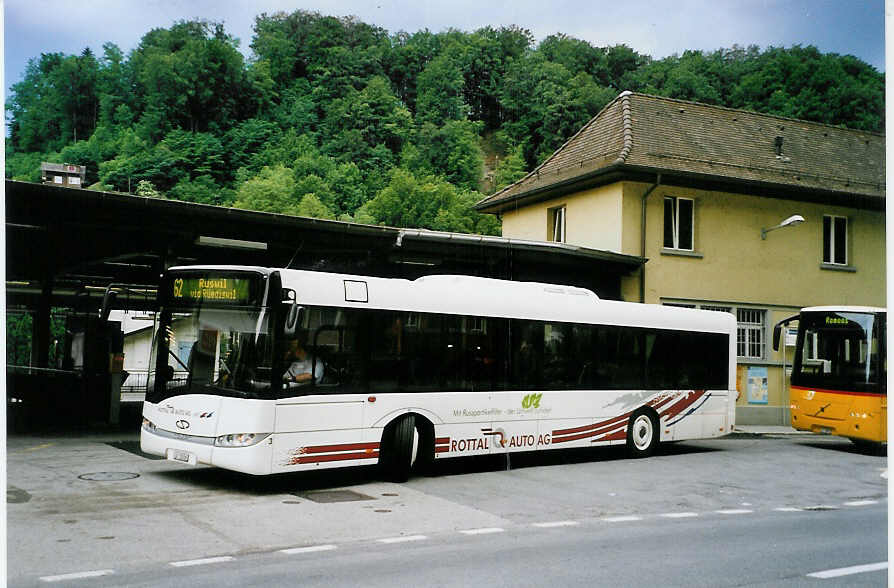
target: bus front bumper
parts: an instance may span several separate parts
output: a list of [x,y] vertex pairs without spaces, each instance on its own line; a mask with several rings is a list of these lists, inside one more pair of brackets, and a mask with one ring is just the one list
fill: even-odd
[[204,464],[228,469],[254,475],[271,474],[272,452],[272,436],[267,436],[257,444],[244,447],[226,447],[216,446],[212,437],[192,437],[158,429],[151,430],[145,426],[141,429],[140,445],[144,453],[164,457],[170,461],[187,465]]

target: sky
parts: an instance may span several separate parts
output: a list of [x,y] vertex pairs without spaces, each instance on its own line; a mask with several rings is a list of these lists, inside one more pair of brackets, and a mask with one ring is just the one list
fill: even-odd
[[436,33],[451,28],[469,32],[485,26],[516,25],[531,31],[537,41],[557,32],[588,41],[595,46],[626,44],[636,51],[658,59],[690,49],[708,50],[750,45],[771,46],[814,45],[822,51],[855,55],[881,71],[885,70],[885,0],[425,0],[90,0],[79,2],[68,0],[1,0],[4,15],[4,89],[19,81],[30,59],[51,51],[77,55],[87,46],[99,57],[104,43],[112,41],[126,53],[137,46],[141,37],[153,28],[168,27],[176,21],[195,18],[224,23],[227,32],[241,41],[240,49],[248,59],[255,15],[301,9],[336,16],[352,16],[393,33],[403,30],[411,33],[425,28]]

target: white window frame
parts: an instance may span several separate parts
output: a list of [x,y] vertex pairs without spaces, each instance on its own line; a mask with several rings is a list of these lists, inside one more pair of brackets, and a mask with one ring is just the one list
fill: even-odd
[[[823,215],[823,263],[831,265],[837,265],[844,266],[848,265],[848,243],[849,221],[848,217],[837,215]],[[844,219],[844,229],[843,233],[844,241],[844,261],[837,261],[835,258],[836,244],[836,219]],[[827,259],[825,255],[826,229],[826,224],[825,219],[829,218],[829,258]]]
[[567,238],[566,229],[566,218],[567,214],[565,205],[549,209],[550,229],[550,241],[561,243],[565,243]]
[[[748,359],[758,359],[762,360],[766,358],[766,319],[767,313],[766,309],[750,308],[736,308],[737,328],[737,357]],[[757,316],[759,320],[746,320]],[[746,317],[742,316],[747,313]]]
[[[665,196],[663,203],[664,207],[662,220],[666,215],[666,209],[670,202],[673,213],[671,247],[667,242],[667,235],[662,236],[662,241],[664,248],[685,251],[694,251],[695,237],[695,200],[691,198],[672,196]],[[690,213],[689,217],[691,242],[689,247],[680,247],[680,201],[687,201],[691,203]]]

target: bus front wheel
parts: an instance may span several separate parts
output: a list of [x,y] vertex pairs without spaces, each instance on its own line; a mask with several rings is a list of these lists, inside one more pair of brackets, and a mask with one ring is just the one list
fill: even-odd
[[630,457],[640,458],[647,457],[653,454],[659,442],[660,433],[658,417],[652,409],[642,408],[633,413],[628,424],[627,435],[627,450]]
[[419,434],[416,427],[415,416],[410,414],[403,416],[385,428],[381,445],[380,465],[386,478],[394,482],[403,482],[407,481],[417,458],[419,447]]

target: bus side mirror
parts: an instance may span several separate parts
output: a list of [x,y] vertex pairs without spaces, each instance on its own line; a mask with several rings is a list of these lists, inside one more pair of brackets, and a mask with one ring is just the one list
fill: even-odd
[[794,321],[797,321],[800,317],[800,315],[794,315],[779,322],[775,325],[773,333],[773,348],[774,352],[779,351],[779,346],[782,330],[782,328],[787,326]]
[[165,382],[170,382],[174,380],[175,372],[174,367],[170,365],[166,365],[164,369],[163,375]]
[[780,338],[782,329],[782,323],[780,323],[775,325],[773,333],[773,349],[776,353],[779,349]]
[[292,290],[287,290],[284,294],[285,301],[290,301],[289,309],[286,314],[284,326],[284,334],[287,338],[291,338],[295,336],[297,328],[300,323],[301,315],[303,308],[297,304],[297,298],[295,292]]

